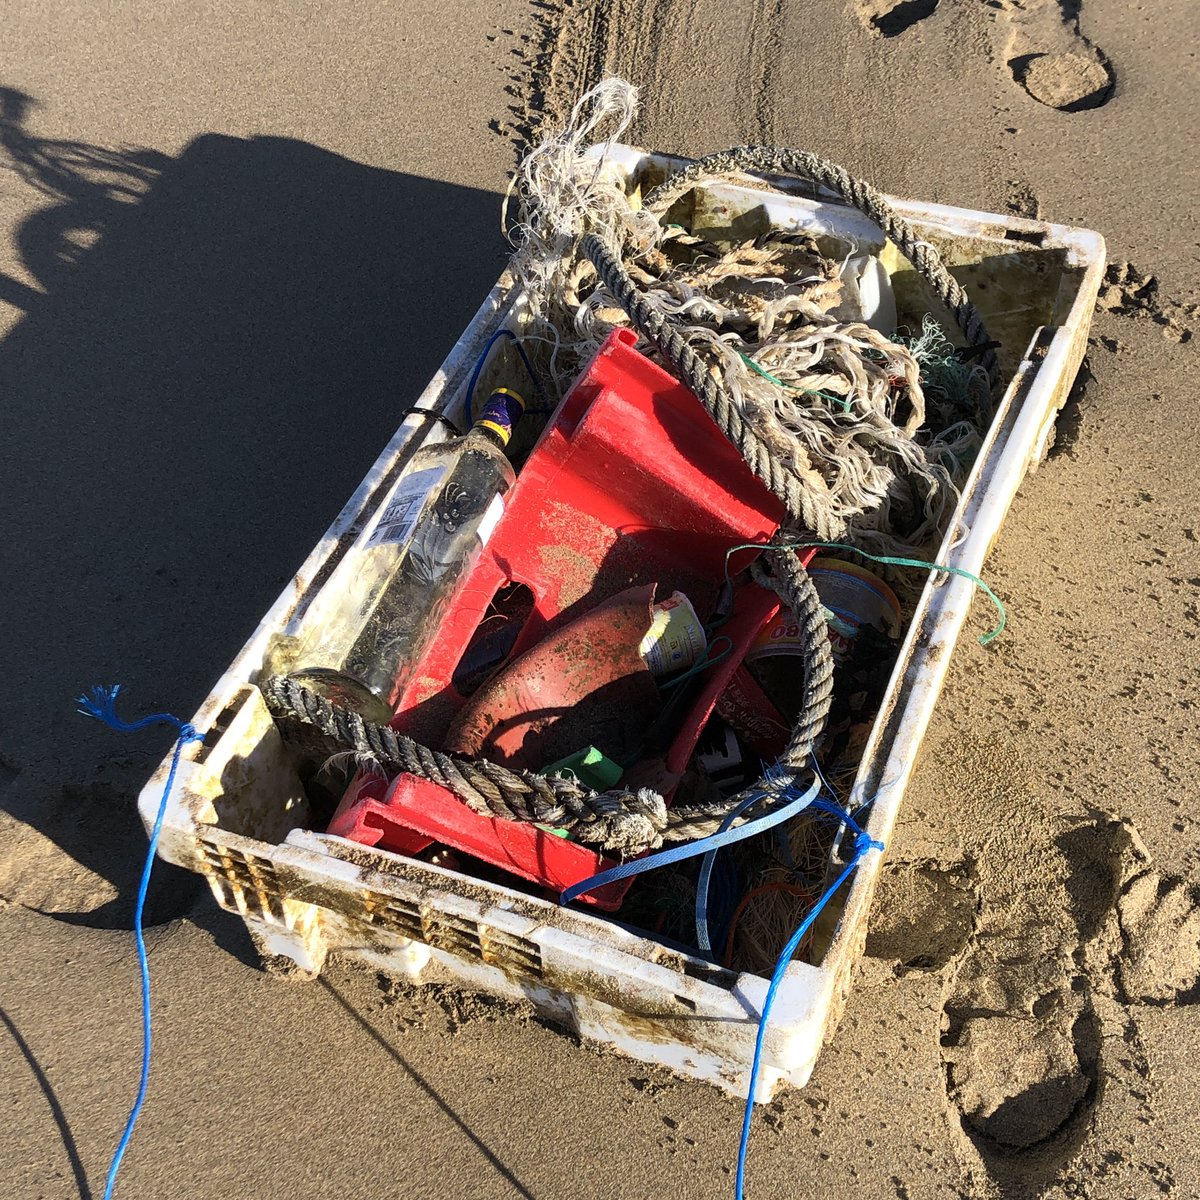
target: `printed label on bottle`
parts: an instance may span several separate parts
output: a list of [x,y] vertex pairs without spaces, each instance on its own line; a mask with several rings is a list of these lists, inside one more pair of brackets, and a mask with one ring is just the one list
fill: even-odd
[[415,472],[401,479],[397,490],[388,502],[368,540],[368,545],[373,546],[388,543],[402,543],[409,539],[416,524],[425,501],[437,486],[445,473],[445,467],[440,465]]
[[788,611],[782,609],[764,627],[755,638],[745,656],[745,661],[752,662],[761,658],[780,655],[790,655],[803,656],[805,652],[805,642],[801,635],[800,625]]
[[[758,634],[746,653],[745,662],[754,663],[780,656],[804,657],[806,642],[801,633],[801,626],[787,610],[781,610]],[[843,663],[847,660],[859,627],[842,621],[827,609],[823,609],[835,664]]]
[[481,546],[486,545],[499,522],[504,512],[503,498],[499,495],[495,495],[489,504],[477,528],[477,534]]

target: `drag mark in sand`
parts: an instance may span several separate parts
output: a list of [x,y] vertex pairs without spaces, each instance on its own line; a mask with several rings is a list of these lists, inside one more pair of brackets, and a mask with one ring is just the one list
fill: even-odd
[[782,59],[785,17],[785,0],[754,0],[746,42],[745,78],[749,84],[742,124],[747,131],[746,139],[763,144],[773,144],[776,140],[774,117],[776,106],[775,71]]
[[[701,141],[672,150],[699,152],[720,144],[773,142],[778,134],[774,122],[779,96],[778,68],[786,59],[784,41],[788,7],[783,0],[753,0],[741,6],[717,0],[570,0],[540,16],[537,76],[529,78],[524,126],[534,128],[543,119],[560,122],[580,96],[609,73],[629,79],[641,90],[641,110],[632,140],[648,141],[644,132],[684,123]],[[734,68],[713,72],[711,64],[732,62]]]

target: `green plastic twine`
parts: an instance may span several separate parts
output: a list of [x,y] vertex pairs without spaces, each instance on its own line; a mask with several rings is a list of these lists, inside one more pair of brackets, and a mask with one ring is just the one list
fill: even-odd
[[770,382],[781,388],[819,397],[837,405],[845,412],[851,411],[851,403],[846,399],[821,390],[808,389],[787,383],[767,371],[754,360],[744,353],[738,351],[739,357],[756,373]]
[[[673,687],[699,674],[727,657],[733,648],[732,639],[725,635],[720,635],[707,648],[705,657],[700,661],[694,664],[683,673],[661,684],[664,689]],[[713,653],[716,646],[722,642],[726,643],[724,647],[719,653]]]
[[[998,596],[980,576],[961,568],[914,559],[875,555],[848,544],[816,541],[779,544],[777,548],[798,550],[814,548],[851,552],[879,564],[916,568],[931,571],[938,571],[968,579],[988,596],[998,610],[999,618],[997,625],[989,632],[979,637],[979,644],[987,646],[1005,630],[1007,620],[1005,606]],[[773,543],[747,543],[730,548],[727,552],[725,575],[729,578],[728,562],[731,555],[737,551],[753,549],[761,550],[771,548]]]

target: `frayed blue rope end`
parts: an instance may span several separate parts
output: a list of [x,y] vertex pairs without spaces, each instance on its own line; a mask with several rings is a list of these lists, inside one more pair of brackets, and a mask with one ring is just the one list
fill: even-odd
[[90,690],[77,698],[78,713],[98,720],[120,732],[134,732],[159,724],[169,724],[179,732],[184,741],[198,740],[199,736],[191,725],[168,713],[151,714],[132,723],[126,722],[117,716],[115,709],[116,699],[122,688],[120,684],[94,685]]
[[115,702],[122,685],[118,684],[94,685],[89,692],[77,697],[78,713],[97,719],[114,728],[121,728],[121,723],[115,712]]

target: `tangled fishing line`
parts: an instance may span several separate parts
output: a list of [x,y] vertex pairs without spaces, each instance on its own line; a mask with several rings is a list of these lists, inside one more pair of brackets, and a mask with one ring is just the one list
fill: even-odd
[[[618,139],[636,115],[636,88],[612,77],[579,100],[565,130],[530,151],[510,189],[517,213],[507,233],[514,247],[512,272],[527,302],[528,335],[540,348],[541,367],[559,396],[564,393],[613,328],[634,325],[643,351],[656,352],[680,373],[646,322],[666,331],[693,357],[745,432],[734,439],[752,464],[756,453],[777,477],[790,477],[784,499],[801,498],[800,523],[821,538],[847,540],[877,553],[910,556],[927,553],[940,541],[990,414],[990,353],[979,317],[933,253],[890,211],[882,197],[832,165],[802,152],[756,147],[710,156],[641,197],[605,148],[589,155],[585,149],[603,127]],[[838,190],[899,234],[981,351],[978,360],[956,372],[944,369],[952,348],[931,318],[918,337],[907,341],[872,329],[855,310],[853,277],[804,234],[775,230],[722,244],[663,219],[671,204],[702,180],[731,177],[760,165],[797,169]],[[923,362],[934,357],[941,363],[940,384],[930,396]]]

